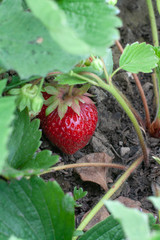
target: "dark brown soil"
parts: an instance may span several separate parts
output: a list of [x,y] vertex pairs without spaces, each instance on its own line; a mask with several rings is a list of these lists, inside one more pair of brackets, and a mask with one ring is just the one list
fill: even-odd
[[[96,87],[92,87],[90,91],[96,96],[94,100],[97,106],[99,114],[99,120],[96,132],[87,146],[73,155],[69,156],[65,155],[52,145],[43,136],[41,149],[50,149],[61,157],[60,161],[65,164],[74,163],[80,158],[90,153],[99,152],[105,152],[114,157],[113,162],[129,165],[141,154],[141,149],[134,129],[129,119],[113,97],[108,93]],[[153,194],[151,185],[154,182],[160,183],[160,170],[152,157],[153,155],[160,156],[160,139],[151,138],[145,134],[145,137],[150,154],[150,167],[146,168],[143,164],[136,170],[123,186],[123,188],[113,197],[124,196],[141,202],[142,207],[150,211],[154,211],[151,203],[147,201],[147,197]],[[123,22],[123,27],[120,29],[121,37],[120,41],[124,48],[127,43],[131,44],[136,41],[143,42],[152,43],[149,19],[148,18],[148,11],[145,0],[136,1],[128,0],[118,0],[118,6],[120,10],[120,16]],[[97,184],[89,182],[83,182],[73,169],[47,174],[42,177],[47,180],[54,178],[61,186],[65,192],[73,192],[74,186],[81,187],[89,193],[80,202],[83,207],[76,209],[77,221],[78,225],[83,215],[94,206],[105,193],[103,189]],[[129,99],[144,119],[144,112],[142,102],[134,81],[130,75],[123,71],[120,71],[114,79],[115,83]],[[155,112],[153,105],[153,87],[150,74],[140,74],[139,76],[146,94],[153,120]],[[110,172],[111,179],[115,182],[116,180],[122,173],[118,170],[111,169]],[[115,45],[113,48],[115,67],[118,67],[118,61],[120,54]],[[129,151],[123,155],[123,151],[127,149]],[[159,22],[158,28],[160,31],[160,20]],[[113,184],[114,183],[110,183],[109,187]]]

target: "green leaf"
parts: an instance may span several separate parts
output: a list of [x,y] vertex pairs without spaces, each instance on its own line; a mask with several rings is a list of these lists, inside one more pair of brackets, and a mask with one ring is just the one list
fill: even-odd
[[103,73],[99,71],[94,69],[92,65],[84,67],[76,67],[72,70],[76,73],[85,72],[90,72],[95,74],[99,76],[103,75],[101,74]]
[[81,240],[125,240],[125,239],[122,228],[121,227],[119,223],[111,216],[108,217],[108,218],[101,222],[97,224],[84,234],[80,239]]
[[32,121],[30,121],[27,110],[25,110],[22,112],[17,111],[16,113],[16,117],[13,125],[14,127],[11,137],[10,136],[8,147],[9,145],[9,153],[8,162],[11,166],[15,168],[19,168],[24,165],[27,161],[31,160],[35,152],[38,148],[40,145],[41,132],[38,129],[40,124],[39,119],[36,119]]
[[63,74],[62,76],[62,74],[58,76],[53,80],[58,82],[58,84],[63,85],[67,84],[70,85],[83,84],[88,82],[84,80],[81,80],[81,79],[68,75],[70,74]]
[[76,201],[82,198],[87,195],[87,191],[83,191],[83,190],[84,189],[80,188],[78,190],[76,186],[74,189],[73,196],[74,194],[74,200]]
[[4,0],[0,6],[0,55],[1,53],[0,66],[1,66],[8,70],[13,69],[18,72],[18,73],[22,79],[27,78],[34,75],[42,76],[46,76],[47,73],[54,70],[58,70],[62,71],[67,72],[78,62],[87,57],[79,54],[79,56],[70,54],[66,52],[53,40],[48,31],[44,26],[38,19],[34,17],[32,13],[28,11],[24,11],[21,5],[21,0]]
[[[119,37],[119,31],[115,28],[123,26],[122,25],[121,21],[116,15],[118,12],[118,10],[116,7],[107,5],[105,0],[98,0],[100,1],[95,0],[89,1],[91,0],[58,0],[59,6],[64,10],[70,27],[74,30],[77,35],[82,40],[90,46],[90,50],[89,54],[93,54],[103,56],[106,48],[114,44]],[[81,51],[81,47],[77,50]]]
[[14,180],[9,183],[0,180],[0,230],[0,240],[7,240],[10,236],[14,235],[18,238],[34,240],[61,240],[71,240],[74,229],[74,201],[72,197],[67,194],[65,196],[59,185],[55,182],[44,182],[41,178],[35,177],[29,180],[23,179],[19,181]]
[[152,69],[156,67],[159,60],[154,51],[153,46],[150,45],[145,43],[146,42],[142,43],[135,42],[135,43],[126,46],[124,50],[122,55],[121,55],[119,63],[120,67],[121,68],[129,72],[135,73],[142,72],[147,73],[152,72]]
[[55,164],[56,164],[59,159],[59,156],[55,155],[51,156],[52,152],[48,150],[44,150],[38,153],[31,159],[25,163],[21,169],[47,169],[51,166]]
[[152,196],[148,198],[153,204],[157,210],[160,210],[160,197],[154,197]]
[[42,173],[42,171],[46,170],[57,162],[60,158],[56,155],[51,156],[51,151],[47,150],[44,150],[40,152],[36,152],[41,143],[40,141],[41,133],[39,129],[39,120],[37,119],[31,122],[29,118],[27,110],[25,110],[22,112],[16,111],[16,117],[13,123],[13,131],[9,139],[8,147],[9,151],[8,160],[4,165],[2,173],[4,177],[11,178],[19,178],[25,176],[29,176],[34,174],[38,174]]
[[10,179],[11,178],[21,179],[24,176],[29,176],[42,174],[45,170],[49,170],[49,166],[50,167],[58,162],[59,158],[59,156],[55,155],[52,156],[50,151],[48,150],[44,150],[34,155],[33,159],[31,159],[25,163],[21,169],[16,169],[12,167],[7,163],[5,163],[5,164],[2,171],[2,175]]
[[11,123],[14,117],[15,103],[15,98],[13,97],[1,97],[0,100],[0,155],[1,153],[0,160],[0,174],[2,170],[5,163],[5,161],[8,156],[9,152],[7,147],[8,141],[8,139],[10,135],[12,130]]
[[109,47],[106,51],[106,53],[103,57],[104,62],[107,70],[108,75],[110,76],[112,74],[113,68],[113,60],[112,51]]
[[7,81],[7,79],[2,79],[4,80],[0,80],[0,98],[2,95],[3,91],[5,88]]
[[153,156],[153,158],[159,165],[160,163],[160,158],[158,157]]
[[12,236],[7,240],[25,240],[21,238],[21,239],[14,236]]
[[117,220],[119,220],[122,226],[127,238],[131,240],[148,240],[150,236],[150,230],[149,226],[148,219],[147,215],[135,209],[128,208],[121,204],[121,203],[115,201],[111,201],[109,200],[105,202],[105,204],[109,210]]
[[81,50],[81,54],[85,54],[90,52],[90,48],[89,45],[79,38],[76,33],[68,24],[64,11],[60,9],[56,2],[48,0],[33,0],[35,1],[30,0],[26,0],[27,3],[29,7],[37,18],[42,21],[42,22],[45,26],[54,40],[66,51],[71,52],[69,53],[75,54],[80,53],[80,49]]
[[153,235],[155,236],[153,236],[148,240],[159,240],[160,238],[160,232],[157,232]]
[[48,0],[36,0],[34,1],[30,0],[26,0],[28,5],[32,11],[35,16],[42,21],[42,22],[48,30],[52,37],[64,50],[69,52],[73,54],[88,54],[93,52],[98,55],[103,54],[105,48],[111,46],[115,40],[119,38],[119,34],[116,28],[121,26],[121,21],[116,17],[117,9],[113,7],[109,7],[104,1],[88,1],[90,0],[82,1],[74,1],[76,0],[68,1],[64,0],[58,1],[59,7],[55,2]]

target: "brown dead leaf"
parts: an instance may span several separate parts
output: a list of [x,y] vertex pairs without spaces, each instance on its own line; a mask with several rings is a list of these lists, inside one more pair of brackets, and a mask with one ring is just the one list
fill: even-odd
[[151,213],[149,211],[143,208],[141,208],[141,202],[137,201],[131,199],[126,197],[121,196],[119,197],[116,199],[114,199],[120,202],[126,206],[127,207],[131,208],[135,208],[141,211],[147,213]]
[[[107,176],[108,172],[108,168],[106,167],[83,167],[81,168],[77,168],[76,171],[80,176],[83,181],[90,181],[98,184],[106,191],[108,190],[107,183],[113,181]],[[84,157],[79,159],[77,162],[78,163],[110,163],[112,162],[112,158],[108,155],[105,153],[91,153],[93,154],[89,154]]]
[[[87,231],[91,228],[96,224],[99,223],[99,222],[104,220],[110,215],[107,210],[105,206],[103,206],[98,212],[87,225],[84,230]],[[84,218],[88,215],[90,211],[86,212],[88,213],[85,213],[81,221],[83,221]]]
[[[103,206],[98,212],[87,225],[84,230],[87,231],[91,228],[96,224],[105,219],[110,215],[105,206]],[[141,203],[138,201],[136,201],[126,197],[121,196],[117,198],[113,201],[118,201],[123,204],[127,207],[132,208],[136,208],[141,211],[147,213],[149,213],[149,211],[145,209],[141,208]],[[81,221],[83,221],[84,218],[88,215],[90,211],[86,212],[88,213],[85,213]]]
[[118,201],[123,204],[127,207],[131,208],[135,208],[140,209],[141,205],[142,204],[138,201],[136,201],[126,197],[121,196],[117,198],[114,200]]

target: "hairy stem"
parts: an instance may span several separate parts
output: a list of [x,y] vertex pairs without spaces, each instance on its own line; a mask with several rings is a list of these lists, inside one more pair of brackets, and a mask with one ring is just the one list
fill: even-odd
[[127,169],[126,166],[120,165],[122,164],[108,163],[79,163],[75,164],[71,164],[59,166],[53,167],[45,171],[44,171],[41,173],[39,174],[41,175],[52,172],[68,169],[73,168],[88,167],[101,167],[114,168],[122,170],[126,170]]
[[[143,136],[139,125],[136,118],[125,100],[123,98],[119,92],[114,86],[114,85],[110,83],[110,84],[105,83],[101,78],[92,73],[92,76],[96,76],[97,83],[93,85],[97,85],[102,88],[106,90],[112,94],[116,99],[126,113],[130,119],[135,129],[139,139],[143,153],[144,157],[145,164],[147,165],[149,164],[148,160],[148,156],[147,149]],[[73,72],[72,75],[77,77],[82,78],[82,76]],[[85,77],[85,80],[87,80],[87,77]],[[88,72],[84,73],[87,74],[87,73]]]
[[153,41],[153,45],[158,47],[159,45],[158,33],[157,26],[156,22],[155,15],[153,7],[152,0],[146,0],[146,1],[148,8],[150,21],[151,25],[152,35]]
[[130,119],[135,129],[139,139],[143,153],[144,157],[144,161],[147,166],[149,164],[148,159],[148,155],[146,146],[141,130],[136,118],[135,118],[134,114],[133,114],[125,100],[123,99],[117,90],[114,86],[115,85],[110,85],[109,88],[103,85],[102,87],[112,94],[116,99],[122,107]]
[[[109,199],[120,187],[127,179],[131,174],[141,163],[143,159],[143,156],[142,156],[138,158],[127,170],[118,180],[112,187],[104,196],[90,212],[86,217],[81,223],[77,229],[78,230],[82,231],[91,220],[101,208],[104,205],[104,201]],[[77,238],[78,237],[74,237],[73,240],[76,240]]]
[[[153,88],[154,94],[154,98],[156,109],[157,110],[155,118],[157,117],[159,109],[159,102],[160,102],[159,98],[160,98],[159,94],[159,90],[157,78],[160,78],[160,74],[159,70],[158,73],[155,69],[152,75]],[[154,107],[154,104],[153,105]]]
[[103,59],[102,57],[100,58],[103,64],[104,73],[106,78],[106,80],[109,84],[109,76]]
[[[139,79],[137,75],[138,74],[134,74],[134,72],[132,75],[135,81],[139,91],[143,104],[145,113],[146,123],[147,128],[150,128],[151,123],[149,110],[146,98],[144,92],[144,91],[141,84]],[[122,46],[118,40],[117,39],[116,44],[121,53],[123,53],[123,49],[124,50]]]

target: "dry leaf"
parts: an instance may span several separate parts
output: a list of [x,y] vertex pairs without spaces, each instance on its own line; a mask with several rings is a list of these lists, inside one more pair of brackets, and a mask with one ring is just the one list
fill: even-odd
[[[91,228],[96,224],[99,223],[99,222],[104,220],[110,215],[105,206],[103,206],[98,212],[87,225],[84,230],[87,231]],[[150,212],[145,209],[141,208],[141,203],[138,201],[136,201],[126,197],[121,196],[117,198],[113,201],[118,201],[125,205],[126,207],[133,208],[137,208],[137,209],[146,213],[148,213]],[[83,221],[84,218],[88,215],[90,211],[86,212],[88,213],[85,213],[81,221]]]
[[136,201],[126,197],[121,196],[117,198],[114,200],[118,201],[123,204],[127,207],[131,208],[135,208],[140,209],[141,205],[142,204],[138,201]]
[[[107,183],[113,181],[107,176],[108,170],[108,168],[106,167],[83,167],[81,168],[77,168],[76,171],[80,176],[83,181],[90,181],[98,184],[106,191],[108,190]],[[112,158],[108,155],[105,153],[91,153],[93,154],[89,154],[82,158],[77,161],[77,163],[110,163],[112,162]]]
[[147,213],[151,213],[149,211],[143,208],[141,208],[141,202],[137,201],[131,199],[126,197],[121,196],[119,197],[116,199],[114,199],[122,203],[123,204],[127,207],[132,208],[136,208],[141,211]]
[[[87,231],[91,228],[96,224],[99,223],[99,222],[104,220],[110,215],[107,210],[105,206],[103,206],[98,212],[87,225],[84,230]],[[86,212],[88,213],[85,213],[81,221],[83,221],[84,218],[88,215],[90,211]]]

